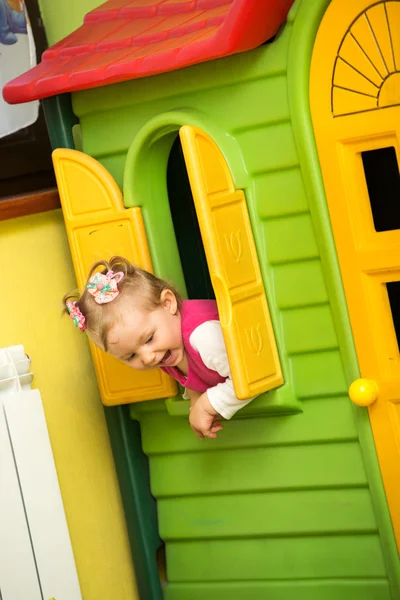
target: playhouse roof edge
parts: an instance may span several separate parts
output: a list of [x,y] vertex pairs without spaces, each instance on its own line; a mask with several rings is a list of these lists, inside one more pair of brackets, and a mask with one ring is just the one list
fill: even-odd
[[4,100],[12,104],[28,102],[64,93],[99,87],[133,79],[164,73],[252,49],[274,36],[286,18],[294,0],[191,0],[109,0],[86,15],[82,26],[47,50],[38,65],[10,82],[3,89]]

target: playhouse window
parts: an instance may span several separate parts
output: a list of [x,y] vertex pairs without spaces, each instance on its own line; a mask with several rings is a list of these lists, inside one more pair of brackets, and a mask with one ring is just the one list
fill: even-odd
[[188,175],[179,136],[177,136],[170,153],[167,169],[167,182],[168,194],[176,240],[186,284],[188,299],[214,299],[215,296],[211,282],[203,244]]
[[226,159],[214,140],[203,131],[191,126],[182,126],[179,132],[179,140],[175,140],[169,156],[167,178],[168,193],[174,228],[189,297],[208,298],[217,297],[220,318],[237,397],[243,400],[283,385],[283,378],[276,343],[269,312],[244,192],[236,188]]
[[376,232],[381,232],[400,229],[400,179],[398,162],[395,148],[391,146],[383,148],[366,151],[361,153],[364,170],[375,228]]
[[393,281],[386,284],[389,300],[392,317],[398,345],[400,349],[400,281]]

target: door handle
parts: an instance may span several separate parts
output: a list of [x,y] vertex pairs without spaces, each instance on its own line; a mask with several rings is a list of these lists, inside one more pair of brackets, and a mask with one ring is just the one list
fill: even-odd
[[379,395],[379,390],[378,386],[376,382],[369,379],[361,378],[356,380],[350,385],[349,392],[349,397],[353,403],[359,406],[370,406],[378,399]]

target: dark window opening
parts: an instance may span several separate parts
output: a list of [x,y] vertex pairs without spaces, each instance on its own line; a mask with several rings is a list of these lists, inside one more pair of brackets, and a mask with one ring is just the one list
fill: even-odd
[[179,135],[173,144],[170,154],[167,169],[167,186],[171,212],[180,257],[189,299],[214,299],[215,297],[211,282],[193,199]]
[[400,350],[400,281],[396,281],[392,282],[389,282],[386,284],[392,316],[394,326],[398,345]]
[[361,153],[369,196],[375,229],[377,232],[381,232],[400,229],[400,179],[399,168],[396,153],[394,146],[379,149],[367,151]]

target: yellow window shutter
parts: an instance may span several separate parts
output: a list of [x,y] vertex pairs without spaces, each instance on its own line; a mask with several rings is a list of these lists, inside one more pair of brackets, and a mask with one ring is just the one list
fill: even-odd
[[[125,209],[121,193],[115,181],[105,168],[94,159],[78,151],[67,149],[58,149],[53,152],[53,162],[77,281],[80,289],[85,285],[88,273],[93,263],[102,259],[108,259],[114,255],[121,255],[145,270],[152,271],[152,264],[140,207]],[[148,371],[135,371],[91,344],[93,358],[103,404],[109,406],[154,399],[171,397],[177,394],[177,384],[160,370]]]
[[263,284],[244,193],[236,189],[228,166],[220,150],[209,136],[195,127],[183,126],[180,131],[180,136],[212,283],[215,291],[223,334],[227,350],[236,396],[243,400],[270,390],[283,384],[283,378],[268,306]]

